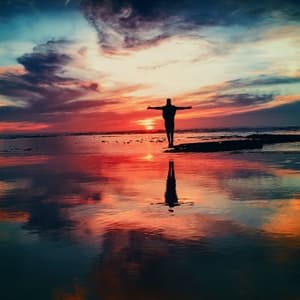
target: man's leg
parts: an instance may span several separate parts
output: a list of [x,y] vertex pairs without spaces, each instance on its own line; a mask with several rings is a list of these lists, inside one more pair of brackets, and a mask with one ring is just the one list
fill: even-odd
[[171,147],[173,147],[174,135],[174,123],[173,121],[170,125],[170,141]]
[[165,120],[165,128],[168,141],[168,147],[172,147],[171,138],[170,126],[169,122],[166,122]]
[[170,132],[167,133],[168,137],[168,147],[172,147],[171,134]]

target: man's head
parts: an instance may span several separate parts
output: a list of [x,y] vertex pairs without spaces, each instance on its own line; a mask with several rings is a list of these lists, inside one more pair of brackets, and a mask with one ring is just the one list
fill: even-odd
[[166,100],[166,105],[171,105],[171,99],[169,98],[167,99]]

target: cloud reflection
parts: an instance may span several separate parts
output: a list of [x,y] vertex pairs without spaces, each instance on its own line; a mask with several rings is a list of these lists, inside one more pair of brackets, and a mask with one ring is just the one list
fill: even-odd
[[[56,152],[43,155],[25,154],[7,153],[0,158],[0,187],[4,188],[0,196],[0,242],[25,248],[17,257],[25,262],[28,255],[33,254],[29,264],[36,266],[42,261],[56,281],[46,284],[55,299],[121,299],[177,299],[196,299],[194,295],[205,294],[218,298],[221,292],[210,285],[217,280],[223,296],[229,298],[245,292],[252,297],[265,290],[283,293],[293,300],[299,286],[293,283],[296,272],[291,271],[291,262],[298,261],[299,234],[299,174],[298,153],[274,153],[267,156],[263,153],[173,155],[152,152],[151,160],[133,152],[106,152],[99,145],[97,154],[81,152],[68,152],[78,140],[71,138],[60,145]],[[14,260],[10,260],[6,265],[23,274]],[[166,205],[177,210],[171,214],[166,209]],[[232,290],[232,280],[241,288]],[[50,267],[43,261],[51,261]],[[58,249],[54,247],[55,242],[59,244]],[[182,205],[178,206],[178,197]],[[88,144],[92,145],[92,137]]]
[[[176,174],[179,178],[175,178],[175,162],[169,161],[167,171],[165,160],[152,154],[151,160],[143,160],[133,154],[118,156],[105,154],[101,155],[39,156],[29,155],[21,158],[17,156],[1,156],[0,178],[4,191],[1,195],[0,205],[3,210],[18,214],[24,214],[29,217],[24,218],[24,229],[46,235],[60,236],[66,234],[73,238],[83,239],[104,234],[108,230],[126,228],[133,230],[146,228],[154,232],[160,232],[168,238],[177,239],[192,239],[227,232],[226,227],[218,226],[224,222],[257,227],[264,230],[265,219],[279,218],[280,214],[272,209],[264,209],[257,203],[265,201],[282,201],[293,198],[295,194],[299,193],[298,164],[278,163],[278,155],[268,156],[268,161],[257,153],[244,155],[201,155],[193,157],[193,160],[183,157],[176,161]],[[177,192],[183,204],[171,218],[161,206],[153,204],[164,201],[172,210],[179,204]],[[250,224],[248,218],[241,217],[244,210],[248,209],[251,202],[251,215],[253,220]],[[288,211],[294,211],[292,206]],[[282,223],[277,221],[278,226]]]

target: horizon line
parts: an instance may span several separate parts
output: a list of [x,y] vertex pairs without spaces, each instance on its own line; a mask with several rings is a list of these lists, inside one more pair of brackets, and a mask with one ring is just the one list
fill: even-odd
[[[0,139],[7,139],[26,138],[51,137],[74,136],[96,135],[127,134],[151,134],[166,133],[162,128],[157,130],[150,130],[146,131],[144,130],[114,131],[97,131],[75,132],[55,132],[25,133],[0,133]],[[231,127],[209,128],[200,128],[180,129],[176,130],[176,133],[195,132],[206,132],[231,131],[251,131],[249,130],[258,131],[265,131],[270,130],[274,131],[287,130],[291,130],[293,131],[300,130],[300,126],[266,126],[264,127]]]

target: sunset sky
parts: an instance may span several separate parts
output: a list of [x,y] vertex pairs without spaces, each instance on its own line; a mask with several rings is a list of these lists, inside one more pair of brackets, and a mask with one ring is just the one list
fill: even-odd
[[194,0],[155,0],[149,1],[131,0],[0,0],[0,133],[41,132],[116,131],[160,129],[162,125],[160,112],[146,110],[148,105],[162,106],[167,98],[172,98],[175,105],[192,105],[193,109],[177,113],[177,129],[221,127],[300,126],[300,2],[296,0],[267,0],[253,1],[231,0],[200,1]]

